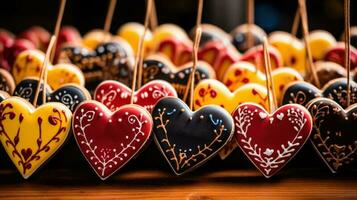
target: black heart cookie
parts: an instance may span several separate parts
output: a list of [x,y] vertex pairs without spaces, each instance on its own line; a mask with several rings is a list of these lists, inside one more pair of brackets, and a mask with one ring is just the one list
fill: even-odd
[[[282,105],[293,103],[296,103],[305,106],[309,103],[308,102],[317,97],[325,97],[333,100],[345,109],[347,106],[347,82],[346,78],[339,78],[329,82],[323,87],[321,91],[310,83],[299,81],[300,82],[295,82],[287,86],[283,96]],[[351,81],[350,105],[351,104],[357,103],[357,82]]]
[[[46,101],[51,102],[59,102],[63,104],[69,108],[73,112],[78,105],[82,102],[90,99],[90,95],[88,91],[84,88],[73,84],[67,84],[52,92],[52,90],[46,84],[46,97],[47,97]],[[14,96],[18,96],[23,98],[32,103],[35,95],[38,83],[38,79],[31,79],[29,78],[22,81],[17,85],[13,94]],[[37,103],[37,105],[42,105],[42,95],[43,87],[42,85]]]
[[251,45],[256,46],[263,43],[263,39],[266,34],[259,26],[255,25],[253,25],[249,28],[248,24],[244,24],[237,27],[230,33],[232,37],[232,43],[240,52],[244,52],[248,50],[250,48],[248,45],[248,33],[252,34],[253,44]]
[[333,173],[343,170],[350,163],[357,158],[357,132],[356,128],[357,124],[357,105],[352,105],[346,110],[332,100],[325,98],[317,98],[309,103],[307,108],[312,116],[313,124],[313,130],[310,139],[314,147]]
[[0,69],[0,91],[2,91],[6,92],[10,94],[14,91],[15,86],[15,82],[11,74],[7,71],[3,69]]
[[[22,98],[30,102],[31,103],[33,103],[34,99],[38,84],[38,79],[34,78],[28,78],[23,80],[18,84],[16,86],[13,93],[13,96],[17,96]],[[40,88],[39,97],[36,104],[38,107],[38,105],[42,105],[43,101],[42,97],[43,93],[43,83]],[[46,99],[48,99],[50,95],[51,91],[51,89],[46,83]]]
[[59,61],[62,62],[72,63],[80,68],[84,74],[86,82],[86,87],[90,90],[94,90],[97,85],[101,82],[105,80],[116,80],[121,82],[127,85],[131,82],[131,76],[134,63],[134,59],[132,54],[121,43],[112,41],[114,42],[109,42],[98,45],[95,50],[90,50],[84,47],[72,46],[67,46],[62,49],[61,52]]
[[229,113],[219,106],[206,106],[194,112],[192,112],[184,102],[177,98],[167,97],[159,101],[154,108],[152,115],[154,122],[153,130],[156,143],[173,170],[178,176],[192,170],[207,161],[208,159],[217,154],[220,149],[231,139],[233,132],[233,121]]
[[[149,59],[144,61],[143,68],[143,82],[144,84],[157,79],[164,80],[170,83],[174,87],[177,92],[179,98],[183,97],[185,93],[192,69],[192,63],[188,63],[180,67],[176,67],[172,64],[165,60],[157,59]],[[205,79],[214,78],[215,76],[212,68],[206,63],[200,61],[196,69],[195,78],[195,85],[197,85],[201,80]]]
[[323,86],[329,82],[330,81],[339,78],[346,77],[347,75],[347,73],[344,67],[336,63],[332,62],[320,61],[318,61],[314,63],[316,70],[317,76],[319,80],[321,86]]

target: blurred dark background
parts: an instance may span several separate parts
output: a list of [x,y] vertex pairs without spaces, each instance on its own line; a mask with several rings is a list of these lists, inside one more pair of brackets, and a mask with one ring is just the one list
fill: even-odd
[[[5,28],[15,33],[18,33],[33,25],[40,25],[49,30],[53,29],[59,5],[59,0],[7,0],[1,2],[0,11],[0,27]],[[82,34],[87,32],[92,29],[104,27],[103,26],[109,0],[67,0],[67,4],[63,21],[63,25],[72,25],[78,28]],[[291,26],[297,5],[297,0],[255,0],[255,22],[265,30],[269,32],[276,30],[282,30],[289,31]],[[225,30],[229,32],[236,26],[245,22],[246,0],[204,0],[203,23],[211,23],[217,25]],[[343,0],[307,0],[307,4],[310,26],[310,30],[319,29],[324,29],[332,33],[339,38],[343,30]],[[157,11],[159,23],[174,23],[179,25],[186,30],[190,30],[194,26],[196,15],[196,6],[197,2],[193,0],[156,0]],[[132,21],[143,22],[145,7],[145,0],[118,0],[111,30],[114,33],[124,23]],[[357,2],[352,0],[351,3],[351,25],[357,25],[357,7]]]

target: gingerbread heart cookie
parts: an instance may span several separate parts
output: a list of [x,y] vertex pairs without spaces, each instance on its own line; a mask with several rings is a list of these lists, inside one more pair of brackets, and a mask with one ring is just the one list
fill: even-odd
[[[345,64],[345,47],[344,43],[337,43],[336,45],[328,49],[327,50],[324,55],[324,59],[325,61],[329,61],[337,63],[342,66],[346,65]],[[350,54],[350,66],[351,70],[355,69],[357,66],[357,49],[352,46],[351,45]]]
[[332,34],[326,31],[322,30],[315,30],[311,32],[310,31],[309,36],[308,44],[310,47],[312,56],[314,61],[322,60],[327,50],[336,45],[336,40]]
[[158,45],[156,52],[161,54],[165,56],[177,66],[182,65],[192,60],[192,42],[189,40],[185,40],[183,41],[176,38],[168,38],[166,39],[161,41]]
[[181,175],[190,171],[202,164],[208,161],[208,159],[214,156],[231,138],[233,131],[233,122],[231,117],[228,112],[218,106],[207,106],[193,112],[188,107],[184,102],[176,98],[166,97],[159,101],[154,108],[152,114],[154,122],[153,133],[154,131],[155,140],[159,148],[176,175]]
[[[46,84],[46,102],[58,102],[63,104],[69,108],[73,112],[80,103],[86,100],[90,100],[91,98],[89,92],[84,88],[80,86],[73,84],[66,84],[53,91]],[[13,94],[14,96],[18,96],[26,100],[31,103],[33,102],[38,84],[38,80],[33,78],[34,79],[28,78],[20,82],[16,87]],[[42,98],[38,98],[37,105],[42,105]],[[43,85],[40,89],[39,97],[42,97]]]
[[55,153],[64,143],[68,135],[70,128],[72,113],[67,107],[59,103],[47,103],[35,109],[29,102],[17,97],[11,97],[0,103],[0,113],[1,117],[0,124],[1,127],[0,138],[4,148],[12,161],[24,178],[27,179]]
[[345,110],[339,105],[330,99],[324,98],[316,98],[308,104],[308,109],[311,114],[314,124],[312,134],[310,139],[315,149],[333,173],[341,171],[357,158],[357,136],[355,128],[357,121],[357,105],[352,105]]
[[202,80],[195,88],[194,93],[194,106],[195,110],[207,105],[216,105],[222,107],[230,113],[239,105],[245,102],[253,102],[261,105],[267,109],[268,101],[266,89],[262,86],[257,84],[247,84],[232,92],[228,90],[226,86],[220,82],[216,80],[212,79]]
[[143,147],[149,139],[152,128],[152,120],[150,115],[146,110],[139,106],[135,105],[125,105],[112,112],[101,103],[94,101],[87,101],[79,105],[73,115],[73,128],[74,136],[82,153],[98,176],[103,180],[109,177],[131,160]]
[[232,44],[241,52],[246,52],[250,48],[248,44],[248,33],[252,34],[253,41],[252,45],[255,46],[259,45],[263,43],[263,38],[267,36],[264,30],[258,26],[254,24],[250,25],[246,24],[242,24],[234,29],[230,34],[232,38]]
[[128,85],[131,81],[131,77],[134,61],[133,53],[126,49],[131,49],[129,44],[116,41],[112,41],[114,42],[109,42],[98,45],[93,51],[84,47],[76,46],[65,46],[62,50],[60,55],[59,62],[67,63],[71,63],[79,67],[82,71],[84,75],[86,83],[86,87],[90,90],[94,90],[97,85],[101,82],[105,80],[116,80]]
[[[245,61],[250,62],[260,70],[263,71],[265,70],[264,65],[264,56],[263,47],[261,46],[256,46],[247,51],[246,53],[241,56],[239,60],[241,61]],[[282,57],[280,53],[275,47],[271,46],[269,46],[268,51],[270,58],[271,62],[271,66],[272,70],[276,69],[277,68],[282,67],[283,63]]]
[[303,43],[297,38],[289,33],[280,31],[272,32],[269,36],[269,43],[273,46],[277,48],[281,55],[283,60],[283,65],[286,66],[291,67],[299,72],[300,74],[305,75],[305,57],[306,59],[305,51],[305,47]]
[[[133,50],[135,56],[138,52],[138,46],[140,38],[143,37],[144,29],[144,25],[139,23],[134,22],[130,22],[122,25],[117,32],[118,37],[119,36],[128,42]],[[148,55],[149,52],[152,51],[151,47],[151,43],[153,35],[152,34],[150,30],[147,30],[146,33],[144,40],[143,49],[144,47],[144,55]]]
[[[161,58],[152,57],[152,59],[148,59],[144,61],[143,68],[143,75],[142,79],[144,84],[149,82],[153,80],[163,80],[168,82],[174,87],[177,92],[179,98],[182,98],[184,96],[187,86],[188,80],[189,80],[192,68],[192,63],[188,63],[183,66],[177,68],[168,61]],[[215,74],[207,63],[199,61],[196,71],[195,76],[195,84],[197,85],[201,80],[215,77]]]
[[[237,62],[228,68],[225,75],[223,79],[223,83],[228,87],[230,91],[234,91],[248,83],[255,83],[264,86],[266,85],[266,76],[260,71],[255,68],[255,66],[250,63],[246,62]],[[273,70],[271,74],[274,85],[274,89],[277,102],[281,102],[282,97],[284,88],[290,83],[296,81],[304,81],[303,77],[296,71],[290,68],[279,68],[274,70]]]
[[[200,25],[200,26],[202,30],[200,42],[200,45],[198,46],[202,47],[206,45],[205,44],[211,41],[220,41],[224,43],[229,43],[231,40],[231,36],[218,26],[211,24],[204,24],[206,23]],[[193,27],[189,33],[189,36],[192,41],[194,41],[195,33],[196,33],[195,28],[197,27]]]
[[[94,100],[103,103],[109,110],[113,112],[118,109],[122,106],[130,103],[132,91],[129,87],[119,82],[115,81],[104,81],[97,87],[94,93]],[[148,110],[151,113],[154,106],[161,98],[170,96],[177,97],[176,91],[168,82],[160,80],[153,80],[142,86],[139,90],[134,92],[134,104],[137,104]]]
[[[36,50],[27,50],[20,53],[16,60],[12,71],[16,82],[17,83],[28,77],[39,77],[40,75],[45,56],[43,52]],[[65,84],[71,83],[80,85],[84,87],[84,78],[82,73],[76,66],[69,64],[58,64],[54,66],[48,66],[48,82],[50,86],[54,89],[58,88]]]
[[[331,81],[324,86],[321,91],[317,88],[309,83],[303,82],[297,82],[293,83],[286,88],[282,102],[282,104],[296,103],[305,106],[313,99],[317,97],[325,97],[330,99],[338,103],[341,107],[346,108],[347,106],[347,82],[346,78],[340,78]],[[351,104],[357,103],[357,83],[351,80],[350,101]]]
[[[319,80],[321,86],[323,86],[329,82],[330,81],[339,78],[348,76],[346,71],[345,68],[338,64],[333,62],[325,61],[318,61],[314,63],[314,65],[316,69],[316,73]],[[312,83],[312,77],[306,77],[306,79],[311,80]]]
[[295,104],[284,105],[276,110],[273,114],[270,114],[263,108],[257,104],[247,103],[239,106],[237,108],[232,114],[235,125],[235,136],[239,146],[244,153],[263,175],[267,178],[271,177],[283,168],[298,152],[303,146],[309,137],[312,129],[312,121],[308,111],[302,106]]
[[240,56],[240,55],[234,48],[230,43],[223,43],[222,41],[214,40],[216,41],[211,41],[206,43],[203,47],[201,47],[198,53],[198,58],[201,60],[205,61],[211,65],[215,71],[217,76],[218,80],[222,79],[225,72],[228,67],[239,60]]

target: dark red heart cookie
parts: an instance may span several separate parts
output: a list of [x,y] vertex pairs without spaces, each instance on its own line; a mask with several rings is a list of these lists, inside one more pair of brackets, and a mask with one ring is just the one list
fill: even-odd
[[[117,110],[120,107],[126,104],[129,104],[130,102],[132,90],[128,87],[120,82],[114,81],[103,81],[96,89],[94,95],[94,99],[102,103],[109,109],[113,111]],[[157,101],[164,97],[172,96],[173,97],[177,97],[177,94],[175,90],[170,84],[165,81],[159,80],[154,80],[147,83],[143,86],[137,91],[135,92],[134,103],[139,105],[145,108],[151,113],[153,108]]]
[[194,169],[207,161],[212,157],[217,154],[219,150],[223,148],[231,138],[233,131],[233,121],[229,113],[219,106],[206,106],[194,112],[192,112],[186,104],[178,98],[168,97],[161,99],[154,108],[152,114],[154,122],[153,133],[154,131],[155,140],[159,148],[176,175],[181,175]]
[[235,125],[235,135],[238,145],[245,154],[263,175],[267,178],[271,177],[283,168],[297,153],[303,146],[310,135],[312,127],[312,122],[310,114],[303,106],[296,104],[285,105],[276,110],[273,114],[270,114],[259,105],[251,103],[240,104],[232,114]]
[[[345,45],[342,43],[338,43],[337,45],[327,50],[327,51],[324,56],[324,60],[329,61],[331,61],[340,64],[341,66],[345,66]],[[350,66],[352,70],[356,68],[357,66],[357,49],[356,49],[352,46],[351,45],[350,54]]]
[[110,176],[122,167],[136,155],[143,147],[149,139],[152,128],[152,120],[150,115],[146,110],[139,106],[135,105],[125,105],[121,107],[114,112],[112,112],[102,104],[96,101],[86,101],[79,105],[73,115],[73,123],[72,125],[74,136],[82,153],[98,176],[103,180],[104,180]]
[[317,98],[310,102],[307,107],[312,117],[314,124],[312,134],[310,140],[318,153],[333,173],[341,171],[357,158],[357,133],[356,129],[357,123],[357,105],[355,104],[349,107],[345,110],[339,105],[330,99],[324,98]]

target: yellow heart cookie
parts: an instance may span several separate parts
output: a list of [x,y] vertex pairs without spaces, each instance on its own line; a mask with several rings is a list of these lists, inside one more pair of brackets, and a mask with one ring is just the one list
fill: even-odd
[[[141,24],[133,22],[131,22],[125,24],[121,26],[117,33],[117,35],[124,39],[129,43],[133,50],[136,55],[138,52],[137,48],[138,48],[139,39],[143,36],[144,30],[144,26]],[[148,30],[146,33],[143,46],[144,46],[144,53],[146,56],[148,52],[149,54],[152,38],[153,37],[151,31]]]
[[312,31],[309,35],[309,39],[308,43],[311,49],[311,53],[314,60],[314,61],[321,60],[322,60],[327,50],[336,45],[336,40],[332,34],[328,32],[323,30],[314,30],[316,31]]
[[[41,72],[42,66],[45,56],[43,52],[36,50],[27,50],[20,53],[16,59],[14,66],[12,70],[14,78],[16,83],[18,83],[22,80],[27,77],[39,77]],[[83,74],[80,69],[75,66],[71,64],[58,64],[54,66],[48,66],[48,84],[55,90],[62,86],[62,85],[70,83],[75,84],[82,86],[84,85],[84,78]]]
[[[265,88],[266,82],[266,78],[265,74],[260,71],[256,71],[255,66],[247,62],[238,62],[230,66],[225,75],[223,79],[223,83],[228,87],[230,91],[234,91],[247,84],[248,83],[255,83],[261,85]],[[276,97],[277,102],[281,102],[281,100],[285,86],[294,81],[303,81],[303,77],[296,71],[293,68],[279,68],[272,71],[272,76],[274,85],[274,89]]]
[[230,113],[239,105],[246,102],[253,102],[258,104],[262,106],[266,109],[268,109],[268,102],[266,89],[262,86],[257,84],[248,84],[236,90],[232,93],[225,85],[218,81],[213,79],[206,79],[199,82],[194,91],[194,109],[196,110],[201,107],[207,105],[217,105],[222,107]]
[[82,45],[85,46],[85,47],[93,50],[94,49],[101,43],[106,39],[106,34],[109,36],[111,34],[108,34],[103,31],[105,30],[98,29],[94,29],[86,33],[82,38]]
[[163,24],[159,26],[153,31],[153,35],[151,45],[152,45],[151,49],[156,50],[161,42],[162,41],[169,38],[176,38],[177,40],[186,41],[190,41],[190,40],[186,32],[182,28],[175,24]]
[[37,108],[35,108],[29,103],[23,99],[16,97],[10,97],[2,102],[0,105],[0,116],[1,114],[0,125],[1,129],[0,138],[2,145],[22,176],[27,179],[62,146],[68,136],[70,129],[72,113],[66,106],[60,103],[47,103]]
[[282,56],[283,61],[283,65],[291,67],[299,72],[300,74],[305,75],[305,47],[303,43],[298,39],[294,36],[289,33],[280,31],[278,31],[270,34],[269,38],[269,42],[272,46],[276,47]]

